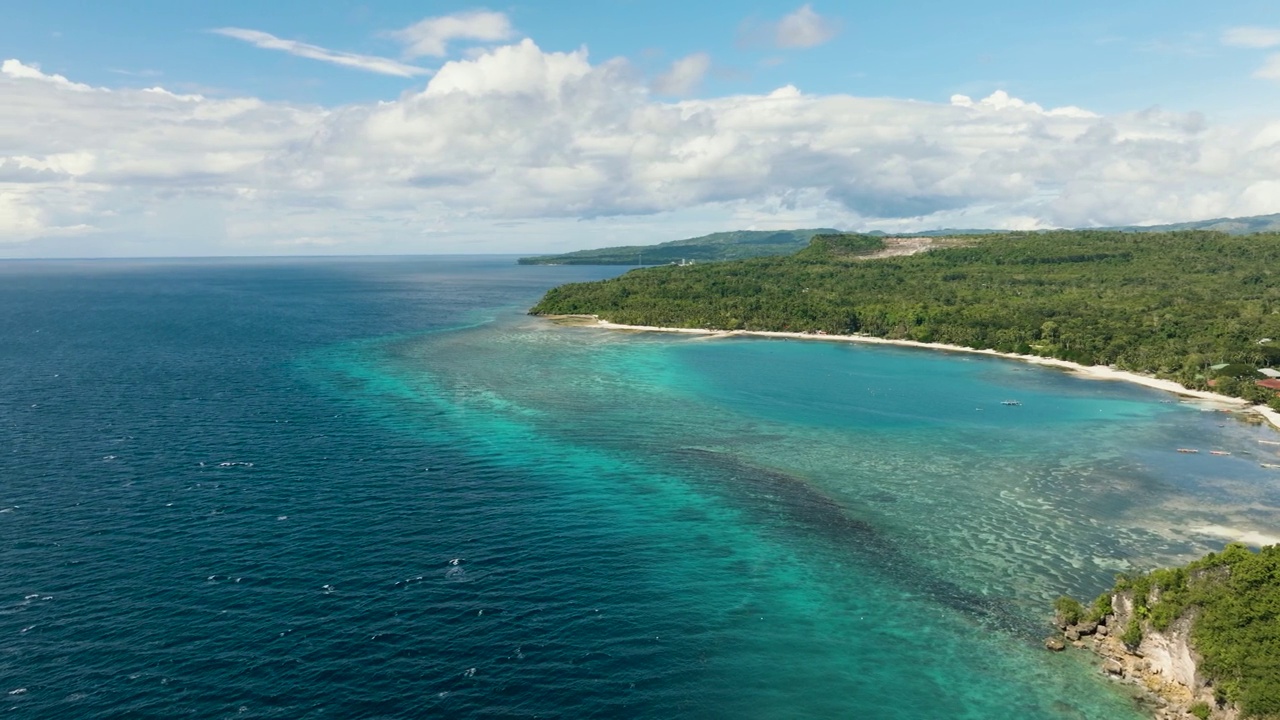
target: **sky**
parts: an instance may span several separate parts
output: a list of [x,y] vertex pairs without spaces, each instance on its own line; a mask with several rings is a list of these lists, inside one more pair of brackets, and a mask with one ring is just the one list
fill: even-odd
[[1272,0],[1126,0],[1031,3],[1002,0],[900,0],[894,3],[640,0],[551,1],[484,6],[454,2],[112,0],[0,2],[0,258],[557,252],[605,245],[654,243],[724,230],[816,227],[897,232],[950,227],[1027,229],[1161,223],[1280,212],[1280,6]]

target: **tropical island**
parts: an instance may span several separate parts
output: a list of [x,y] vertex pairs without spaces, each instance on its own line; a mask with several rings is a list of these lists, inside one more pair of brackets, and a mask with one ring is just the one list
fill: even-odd
[[[1221,553],[1212,553],[1185,566],[1118,578],[1115,586],[1086,606],[1066,596],[1055,603],[1055,619],[1067,642],[1092,649],[1104,659],[1104,671],[1111,676],[1127,679],[1159,696],[1177,713],[1185,712],[1203,720],[1213,717],[1280,718],[1280,590],[1280,546],[1268,546],[1255,553],[1240,543],[1231,543]],[[1054,650],[1064,649],[1065,642],[1052,637],[1046,644]]]
[[[803,249],[815,235],[839,233],[834,228],[767,231],[744,230],[718,233],[642,246],[618,246],[518,258],[517,263],[524,265],[630,265],[637,266],[721,261],[767,256],[788,255]],[[1120,226],[1103,229],[1137,233],[1165,232],[1185,230],[1203,230],[1233,234],[1249,234],[1280,231],[1280,213],[1253,217],[1220,218],[1176,224],[1147,226]],[[935,229],[899,234],[889,234],[876,230],[864,234],[891,239],[953,238],[975,235],[1000,235],[1007,231],[988,229]]]
[[804,248],[814,235],[836,233],[833,228],[772,231],[741,231],[723,232],[646,246],[623,246],[584,250],[560,254],[518,258],[517,263],[524,265],[659,265],[663,264],[718,261],[791,254]]
[[1052,359],[1088,366],[1103,366],[1171,381],[1189,389],[1236,397],[1280,411],[1280,237],[1280,233],[1241,235],[1202,231],[1135,234],[1119,231],[1058,231],[940,238],[915,248],[914,254],[888,253],[891,239],[869,235],[819,234],[802,250],[791,255],[702,264],[637,269],[605,281],[569,284],[552,289],[529,312],[535,315],[589,315],[619,325],[714,331],[763,331],[876,338]]

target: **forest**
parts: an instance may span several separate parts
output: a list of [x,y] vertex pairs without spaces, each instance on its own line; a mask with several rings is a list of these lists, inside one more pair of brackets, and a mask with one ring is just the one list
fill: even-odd
[[972,236],[964,244],[903,257],[864,259],[859,256],[880,246],[878,238],[856,235],[817,235],[806,248],[791,255],[706,264],[636,269],[611,280],[564,285],[550,290],[530,312],[534,314],[592,314],[616,323],[674,327],[862,334],[1053,357],[1088,364],[1101,364],[1176,380],[1181,383],[1280,406],[1276,393],[1255,384],[1258,369],[1280,365],[1280,233],[1240,235],[1201,231],[1140,233],[1083,230]]

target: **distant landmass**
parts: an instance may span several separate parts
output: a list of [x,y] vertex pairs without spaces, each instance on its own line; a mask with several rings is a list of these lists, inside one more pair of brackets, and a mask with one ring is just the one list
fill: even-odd
[[[1078,228],[1085,229],[1131,232],[1167,232],[1187,230],[1213,231],[1236,235],[1269,232],[1280,232],[1280,214],[1265,215],[1235,218],[1220,218],[1181,223],[1145,226],[1139,225],[1103,227],[1095,228]],[[913,236],[930,237],[964,235],[1003,234],[1010,231],[993,229],[956,229],[949,228],[903,234]],[[877,235],[885,235],[885,233],[874,231],[866,234]]]
[[743,231],[723,232],[687,239],[646,246],[624,246],[579,251],[561,254],[519,258],[518,263],[528,265],[659,265],[673,263],[731,260],[765,256],[789,255],[806,247],[814,236],[824,234],[835,234],[840,231],[828,228],[774,231]]
[[[660,265],[674,263],[731,260],[765,256],[788,255],[807,247],[813,236],[840,232],[829,228],[775,231],[739,231],[715,233],[699,237],[644,246],[626,246],[576,251],[568,253],[519,258],[518,263],[528,265]],[[1280,214],[1236,218],[1220,218],[1191,222],[1149,226],[1120,226],[1092,229],[1131,232],[1165,232],[1185,230],[1217,231],[1235,235],[1265,232],[1280,232]],[[1008,230],[946,228],[909,233],[889,234],[876,230],[865,234],[883,237],[941,237],[967,235],[1004,234]]]

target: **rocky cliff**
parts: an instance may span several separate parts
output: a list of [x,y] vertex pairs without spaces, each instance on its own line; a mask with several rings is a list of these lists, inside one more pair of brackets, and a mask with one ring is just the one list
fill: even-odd
[[[1055,619],[1062,636],[1048,639],[1045,645],[1052,650],[1061,650],[1069,646],[1090,650],[1101,658],[1101,671],[1117,680],[1132,683],[1148,693],[1155,708],[1155,717],[1160,720],[1192,720],[1198,718],[1211,718],[1215,720],[1238,720],[1240,713],[1235,705],[1217,702],[1214,686],[1199,672],[1201,659],[1193,647],[1191,633],[1195,618],[1194,610],[1176,619],[1163,630],[1156,630],[1148,621],[1137,619],[1142,638],[1137,645],[1127,645],[1125,639],[1133,640],[1132,631],[1127,633],[1138,614],[1132,591],[1111,593],[1111,611],[1097,621],[1081,620],[1070,624],[1060,613]],[[1156,605],[1157,598],[1148,598],[1147,606]]]

